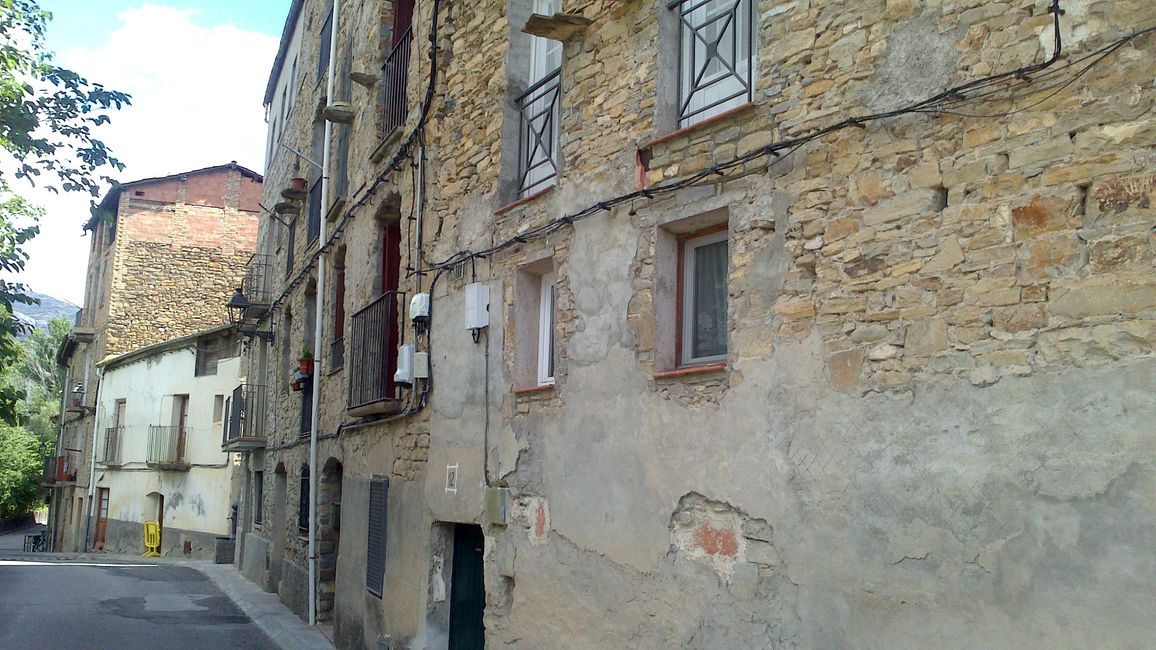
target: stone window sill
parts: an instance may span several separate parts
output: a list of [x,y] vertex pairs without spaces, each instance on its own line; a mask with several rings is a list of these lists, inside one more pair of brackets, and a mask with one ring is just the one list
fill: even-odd
[[646,150],[658,145],[681,137],[697,130],[703,129],[727,120],[735,116],[755,108],[755,103],[749,102],[718,114],[691,125],[684,127],[651,140],[640,145],[639,150]]
[[555,384],[544,384],[546,385],[522,387],[515,387],[512,391],[514,395],[519,396],[532,395],[550,392],[554,390],[556,386]]
[[724,362],[705,365],[680,368],[673,370],[652,373],[652,379],[656,380],[675,379],[686,377],[694,377],[705,375],[725,372],[728,365]]
[[556,185],[552,185],[547,187],[501,207],[494,211],[494,216],[499,216],[518,207],[529,203],[553,191]]

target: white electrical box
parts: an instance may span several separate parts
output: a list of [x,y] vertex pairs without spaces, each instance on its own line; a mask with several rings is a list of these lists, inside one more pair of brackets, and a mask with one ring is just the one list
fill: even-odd
[[428,352],[414,352],[414,358],[413,375],[415,379],[429,379],[429,356]]
[[401,384],[412,384],[414,379],[414,362],[415,350],[413,344],[405,344],[398,348],[397,364],[393,382]]
[[410,320],[414,322],[423,322],[429,320],[430,306],[430,295],[427,293],[419,293],[414,295],[410,302],[409,311]]
[[489,308],[490,288],[488,284],[477,282],[465,286],[465,327],[469,330],[473,330],[488,327],[489,323]]

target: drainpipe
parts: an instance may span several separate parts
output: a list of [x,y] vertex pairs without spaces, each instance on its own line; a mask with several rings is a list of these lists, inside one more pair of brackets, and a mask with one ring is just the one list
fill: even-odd
[[[326,120],[324,131],[321,188],[321,218],[319,238],[318,275],[316,298],[314,340],[316,349],[314,353],[315,362],[314,377],[312,382],[309,466],[309,492],[308,570],[309,586],[308,599],[309,625],[314,626],[317,621],[317,568],[318,564],[317,543],[318,428],[319,416],[320,384],[319,377],[324,355],[320,352],[324,346],[322,339],[324,318],[325,277],[327,254],[325,247],[327,236],[327,222],[325,211],[329,207],[332,122]],[[337,44],[339,33],[340,0],[334,0],[327,79],[327,104],[333,100],[337,62]]]
[[[84,551],[88,553],[92,522],[93,500],[95,489],[95,468],[97,453],[97,438],[99,426],[100,402],[99,396],[102,372],[99,366],[96,370],[96,388],[94,398],[95,406],[93,416],[93,431],[91,440],[90,471],[88,483],[88,499],[86,511],[86,520],[84,544]],[[88,376],[88,370],[86,365],[86,381]]]

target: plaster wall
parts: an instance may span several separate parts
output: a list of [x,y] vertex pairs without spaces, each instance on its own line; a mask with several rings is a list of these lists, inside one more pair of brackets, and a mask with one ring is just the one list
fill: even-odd
[[[97,441],[98,449],[103,449],[107,428],[114,426],[116,401],[125,399],[125,421],[120,446],[121,466],[98,465],[97,487],[109,488],[109,519],[138,525],[157,518],[158,494],[165,496],[163,523],[167,535],[169,529],[227,536],[229,531],[231,455],[221,451],[225,399],[239,383],[240,356],[220,360],[216,375],[194,376],[196,353],[194,344],[107,368],[104,372],[100,399],[102,426]],[[154,469],[147,465],[149,426],[169,426],[173,423],[174,395],[189,395],[185,459],[189,467],[184,471]],[[139,546],[139,539],[130,544],[133,549]],[[219,397],[221,412],[216,412]]]

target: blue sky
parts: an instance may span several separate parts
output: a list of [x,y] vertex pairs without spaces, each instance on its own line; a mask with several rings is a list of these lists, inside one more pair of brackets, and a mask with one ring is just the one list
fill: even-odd
[[[58,51],[79,46],[88,49],[100,43],[104,36],[118,26],[118,15],[125,9],[137,7],[147,3],[141,1],[121,0],[40,0],[41,7],[53,13],[53,19],[49,26],[48,37],[50,49]],[[231,24],[243,30],[279,36],[290,4],[290,0],[178,0],[174,1],[154,0],[151,4],[198,11],[193,22],[206,26]]]

